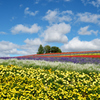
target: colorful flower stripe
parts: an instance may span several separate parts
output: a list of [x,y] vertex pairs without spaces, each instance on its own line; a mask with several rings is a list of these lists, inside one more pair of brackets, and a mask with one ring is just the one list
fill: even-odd
[[86,51],[74,52],[69,52],[57,53],[53,53],[41,54],[36,54],[32,55],[22,56],[14,57],[17,58],[27,58],[34,57],[32,58],[39,56],[39,57],[42,56],[55,56],[62,55],[66,54],[64,55],[73,54],[91,54],[89,53],[94,54],[100,53],[100,50],[97,51]]
[[29,58],[42,57],[87,57],[100,58],[100,53],[95,54],[97,53],[93,54],[82,54],[72,55],[74,54],[68,55],[63,54],[65,55],[45,55],[33,56],[28,56],[18,57],[21,58]]
[[[96,51],[86,51],[74,52],[67,52],[57,53],[53,53],[41,54],[35,54],[38,55],[47,55],[50,54],[48,55],[59,54],[68,54],[81,53],[98,53],[96,52],[100,53],[100,50]],[[31,56],[31,55],[30,54],[30,56]]]
[[[83,57],[96,58],[100,58],[100,55],[67,55],[69,56],[66,55],[64,56],[39,56],[40,58],[49,57]],[[36,58],[36,57],[32,57],[35,58]],[[26,56],[26,58],[27,58],[27,57]],[[37,57],[37,58],[38,58],[39,57]]]
[[63,56],[72,55],[70,56],[79,55],[100,55],[100,53],[88,53],[84,54],[80,53],[82,54],[61,54],[49,55],[37,55],[38,57],[41,56]]

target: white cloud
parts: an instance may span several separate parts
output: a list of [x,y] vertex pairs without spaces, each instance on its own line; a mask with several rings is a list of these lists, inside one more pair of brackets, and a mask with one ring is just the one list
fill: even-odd
[[9,55],[27,55],[29,53],[23,50],[20,51],[16,49],[12,49],[9,51],[4,52]]
[[27,44],[20,46],[20,50],[21,49],[27,52],[28,56],[30,54],[36,54],[38,50],[40,44],[44,45],[44,42],[39,39],[40,38],[36,38],[33,40],[34,39],[29,39],[27,38],[24,42]]
[[96,7],[99,7],[100,5],[100,0],[95,0],[97,1],[92,1],[89,3]]
[[100,7],[100,0],[81,0],[84,5],[89,4],[91,4],[95,7]]
[[0,34],[6,34],[6,32],[1,31]]
[[29,45],[38,45],[42,44],[41,40],[39,38],[35,38],[33,41],[33,39],[29,39],[27,38],[24,42]]
[[84,12],[86,13],[79,13],[75,16],[78,16],[78,21],[87,22],[91,23],[95,23],[96,25],[96,23],[100,24],[100,14],[92,14],[88,12]]
[[89,26],[84,26],[86,27],[81,27],[78,32],[78,34],[83,35],[91,35],[93,32],[96,36],[98,32],[98,30],[96,31],[92,30],[88,31]]
[[30,28],[21,24],[19,24],[11,28],[11,32],[14,34],[16,34],[20,32],[24,33],[28,33],[33,34],[31,33],[36,33],[42,28],[36,24],[33,24]]
[[40,44],[45,45],[43,44],[45,43],[38,38],[33,39],[35,40],[31,39],[28,39],[28,38],[24,41],[25,45],[17,45],[11,42],[7,41],[0,41],[0,57],[6,57],[12,55],[12,56],[15,55],[25,55],[36,54],[38,50],[38,48]]
[[5,41],[0,41],[0,57],[4,57],[5,56],[6,57],[11,55],[8,55],[12,53],[12,51],[15,51],[13,50],[19,47],[19,46],[15,44],[11,43],[13,42]]
[[18,45],[14,44],[11,42],[5,41],[1,41],[0,44],[0,51],[6,50],[10,50],[14,48],[18,47]]
[[[92,44],[95,45],[95,44],[100,48],[100,39],[97,38],[97,39],[92,40]],[[99,50],[100,50],[100,49],[99,49]]]
[[65,21],[70,22],[72,19],[70,15],[74,14],[73,13],[71,10],[67,10],[62,12],[58,12],[60,11],[56,9],[54,11],[50,10],[47,11],[45,17],[44,15],[43,19],[48,21],[51,25],[53,23],[64,22]]
[[25,7],[24,13],[27,14],[32,15],[30,16],[34,16],[39,12],[37,11],[33,12],[29,11],[29,7],[27,7],[26,9]]
[[44,37],[44,41],[49,42],[59,42],[66,43],[68,40],[67,36],[65,34],[69,33],[71,29],[71,26],[69,24],[61,23],[59,24],[55,24],[50,27],[47,28],[47,31],[46,29],[42,35]]
[[73,15],[73,12],[70,10],[65,10],[67,11],[62,11],[61,14],[66,14],[67,13]]
[[12,43],[13,42],[5,41],[1,41],[0,44],[0,56],[2,57],[6,56],[5,57],[15,54],[17,55],[18,54],[23,54],[21,55],[26,54],[28,53],[22,50],[20,51],[16,50],[19,49],[20,46],[17,45]]
[[79,40],[79,38],[78,37],[74,37],[73,39],[68,42],[68,43],[63,45],[61,48],[62,51],[64,52],[77,51],[87,51],[91,50],[89,51],[94,50],[100,50],[100,46],[99,42],[100,44],[100,39],[95,39],[91,41],[83,41]]
[[90,30],[90,32],[95,34],[96,36],[99,31],[98,30],[94,31],[95,30]]
[[88,26],[85,27],[81,27],[79,31],[78,30],[78,34],[83,35],[91,35],[91,32],[86,30],[90,27]]
[[72,20],[70,16],[62,16],[64,17],[59,17],[59,22],[68,21],[68,22]]
[[45,16],[42,18],[46,20],[50,22],[48,23],[56,22],[57,21],[58,11],[56,10],[53,11],[49,10],[46,12],[46,16]]
[[88,4],[89,2],[89,0],[81,0],[84,5]]

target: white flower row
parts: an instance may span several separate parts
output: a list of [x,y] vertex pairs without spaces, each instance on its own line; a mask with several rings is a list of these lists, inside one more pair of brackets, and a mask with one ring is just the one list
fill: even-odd
[[75,69],[75,71],[80,70],[78,71],[85,70],[92,71],[96,71],[100,72],[100,64],[96,65],[97,64],[77,64],[69,62],[53,62],[41,60],[24,60],[10,59],[6,60],[0,59],[0,63],[6,62],[7,63],[8,61],[8,64],[15,64],[19,66],[23,66],[23,64],[29,66],[30,64],[35,65],[37,65],[41,67],[49,66],[50,67],[57,67],[57,69],[64,68],[67,70],[69,69],[74,71]]

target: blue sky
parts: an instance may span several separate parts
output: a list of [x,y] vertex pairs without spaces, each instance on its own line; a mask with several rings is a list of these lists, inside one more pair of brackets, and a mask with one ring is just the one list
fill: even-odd
[[100,0],[8,0],[10,1],[4,0],[0,0],[0,55],[1,57],[10,56],[16,56],[25,55],[36,54],[39,46],[41,44],[44,46],[48,45],[52,46],[56,46],[60,48],[63,52],[82,51],[96,50],[100,50]]

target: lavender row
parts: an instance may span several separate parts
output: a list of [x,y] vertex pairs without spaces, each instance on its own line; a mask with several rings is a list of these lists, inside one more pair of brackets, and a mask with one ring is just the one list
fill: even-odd
[[[34,58],[18,58],[20,61],[20,59],[24,59],[37,60],[41,60],[50,61],[55,62],[53,61],[66,62],[70,62],[84,64],[88,63],[92,64],[92,63],[96,64],[100,64],[100,58],[89,58],[75,57],[45,57],[39,58],[41,57],[38,57]],[[3,57],[0,59],[11,59],[14,57]]]
[[[36,58],[29,58],[27,59],[34,60],[42,60],[55,62],[54,61],[66,62],[70,62],[84,64],[88,63],[92,64],[92,63],[96,64],[100,64],[100,58],[87,58],[73,57],[43,57],[45,58],[41,57],[43,58],[38,57]],[[20,59],[26,59],[24,58],[17,58]]]

